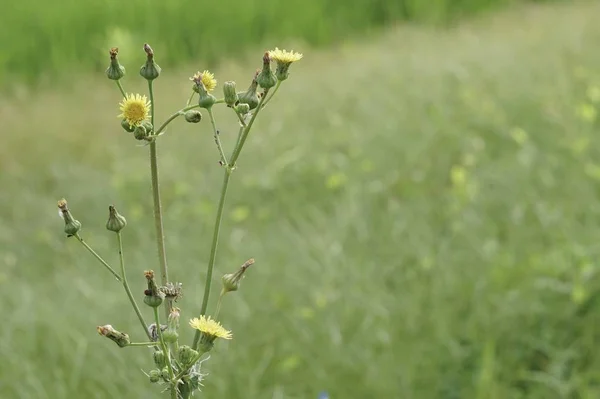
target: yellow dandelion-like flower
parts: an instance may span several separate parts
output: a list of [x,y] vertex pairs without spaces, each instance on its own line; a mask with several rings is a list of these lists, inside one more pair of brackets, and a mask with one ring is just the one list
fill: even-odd
[[214,74],[207,70],[202,71],[204,72],[199,72],[199,71],[190,78],[190,80],[195,81],[196,81],[200,80],[203,84],[207,92],[211,92],[215,88],[217,84],[217,80],[215,79]]
[[269,51],[269,56],[278,63],[286,64],[290,64],[299,60],[303,58],[303,54],[294,52],[294,51],[281,50],[276,47],[275,50]]
[[190,320],[190,326],[193,328],[198,330],[211,340],[218,338],[227,339],[232,339],[232,333],[224,328],[218,321],[214,320],[209,316],[200,315],[200,318],[195,318]]
[[118,117],[126,121],[131,127],[138,126],[143,122],[148,119],[151,105],[146,96],[138,94],[127,94],[127,96],[123,99],[119,105],[120,107],[121,113]]

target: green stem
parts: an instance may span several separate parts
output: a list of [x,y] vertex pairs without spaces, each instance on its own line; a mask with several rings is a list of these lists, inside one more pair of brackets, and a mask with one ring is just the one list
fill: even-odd
[[120,90],[120,91],[124,98],[126,97],[126,92],[125,92],[123,87],[119,79],[118,81],[117,79],[116,83],[118,87]]
[[[206,279],[203,299],[200,314],[205,315],[206,313],[212,280],[212,275],[214,267],[217,251],[221,223],[223,212],[228,186],[232,171],[228,166],[225,170],[215,223],[214,228],[211,247],[210,255]],[[201,335],[200,331],[196,329],[192,348],[196,349]]]
[[236,141],[236,146],[235,144],[234,150],[235,152],[235,147],[236,149],[239,145],[240,140],[244,129],[245,125],[244,126],[240,126],[240,127]]
[[242,127],[245,127],[246,125],[246,124],[243,117],[236,110],[232,108],[234,112],[237,116],[239,120]]
[[189,106],[195,94],[195,91],[192,90],[192,92],[186,104],[186,107]]
[[224,289],[222,289],[220,294],[219,297],[214,314],[214,320],[218,320],[218,318],[220,311],[222,303],[222,300],[225,294],[226,293]]
[[148,330],[148,326],[144,319],[138,306],[133,296],[128,283],[126,275],[124,259],[122,240],[121,232],[117,232],[117,237],[119,253],[121,271],[122,281],[123,286],[139,320],[143,328],[146,335],[151,339],[153,338]]
[[199,359],[203,356],[204,352],[200,351],[198,353],[192,360],[188,365],[183,365],[188,368],[184,369],[179,372],[174,378],[171,382],[175,384],[189,371],[189,367],[193,366]]
[[213,114],[211,108],[207,109],[213,130],[214,135],[214,139],[220,154],[221,158],[221,161],[225,167],[228,165],[227,160],[222,147],[219,136],[219,132],[218,132]]
[[259,112],[262,108],[268,93],[268,89],[265,89],[264,95],[261,98],[258,105],[255,110],[249,122],[245,127],[240,138],[239,142],[235,148],[230,161],[229,166],[233,169],[243,147],[248,136],[250,130]]
[[132,347],[154,347],[156,346],[156,342],[138,342],[136,343],[131,343],[127,344],[127,347],[131,346]]
[[[164,340],[163,333],[160,327],[160,322],[158,308],[154,307],[153,309],[155,321],[157,328],[158,335],[162,350],[165,355],[166,362],[169,374],[171,381],[175,380],[174,379],[174,373],[171,365],[170,352]],[[177,388],[175,384],[171,384],[170,391],[172,399],[177,399]]]
[[[262,106],[264,108],[270,100],[271,100],[278,90],[282,82],[283,81],[277,81],[277,83],[273,91],[269,97],[270,98],[266,99]],[[266,98],[266,93],[264,95]]]
[[[156,239],[161,275],[161,285],[165,286],[168,281],[168,270],[165,246],[162,210],[160,197],[158,167],[156,142],[152,141],[150,144],[150,163],[152,187],[154,210],[154,218],[156,234]],[[148,82],[149,93],[151,105],[151,123],[154,124],[155,107],[152,82],[150,79]],[[167,316],[170,310],[169,305],[169,301],[165,301],[165,309]]]
[[79,234],[74,235],[78,240],[94,257],[100,261],[119,282],[122,282],[122,279],[114,269],[99,255],[83,240]]
[[171,115],[155,132],[154,135],[158,135],[166,128],[168,124],[178,117],[184,115],[185,112],[192,109],[199,107],[199,105],[195,104],[197,105],[191,105],[184,108]]

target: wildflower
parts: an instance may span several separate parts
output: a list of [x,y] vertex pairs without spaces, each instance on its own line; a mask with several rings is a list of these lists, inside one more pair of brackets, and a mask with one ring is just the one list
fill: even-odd
[[[215,79],[214,74],[207,70],[202,71],[204,72],[198,72],[189,79],[197,84],[200,80],[204,86],[207,92],[213,91],[217,84],[217,80]],[[195,87],[195,91],[198,92],[196,88]]]
[[193,328],[198,330],[203,333],[203,340],[213,343],[216,338],[228,339],[226,340],[232,339],[232,335],[230,331],[226,330],[218,321],[214,320],[209,316],[200,315],[200,318],[195,318],[190,320],[190,326]]
[[303,54],[294,52],[294,51],[281,50],[276,47],[275,50],[271,50],[269,53],[271,59],[276,61],[277,65],[276,72],[276,76],[278,80],[282,81],[288,78],[289,74],[288,70],[290,65],[294,62],[298,61],[303,58]]
[[148,119],[151,105],[146,96],[137,94],[128,94],[119,105],[120,107],[121,113],[118,117],[125,120],[129,125],[131,127],[136,127]]

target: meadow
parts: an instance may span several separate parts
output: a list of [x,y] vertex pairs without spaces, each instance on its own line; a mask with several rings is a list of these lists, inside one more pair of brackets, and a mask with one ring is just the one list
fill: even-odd
[[[306,54],[255,126],[230,187],[215,277],[234,270],[251,256],[256,259],[239,291],[225,298],[221,322],[235,334],[231,342],[218,342],[204,371],[209,372],[201,398],[314,398],[324,390],[333,398],[593,399],[600,396],[599,322],[600,160],[598,113],[600,105],[600,3],[592,1],[517,7],[467,20],[449,28],[401,26],[325,49],[294,48]],[[39,91],[23,87],[0,101],[3,140],[0,149],[0,298],[3,318],[0,330],[0,397],[21,399],[155,397],[160,388],[150,385],[142,371],[151,369],[151,354],[140,348],[119,348],[96,333],[96,326],[109,323],[141,340],[136,319],[119,284],[74,240],[65,238],[55,202],[65,196],[76,218],[83,223],[82,236],[112,263],[118,262],[114,238],[105,231],[108,204],[115,204],[130,223],[123,233],[130,283],[140,297],[145,286],[142,271],[156,268],[147,150],[118,126],[119,90],[100,73],[73,75],[72,85]],[[182,325],[199,311],[221,173],[209,123],[190,125],[178,120],[158,142],[171,279],[184,282]],[[190,92],[189,76],[206,65],[194,63],[164,69],[156,84],[156,116],[162,120],[184,104]],[[245,57],[222,61],[215,73],[220,83],[234,78],[244,88],[261,61],[262,46]],[[127,91],[146,90],[136,72],[143,53],[124,54],[129,72],[124,81]],[[226,146],[235,138],[235,123],[222,112],[216,114]],[[183,329],[182,336],[189,342],[193,332]],[[267,49],[280,43],[268,40]]]

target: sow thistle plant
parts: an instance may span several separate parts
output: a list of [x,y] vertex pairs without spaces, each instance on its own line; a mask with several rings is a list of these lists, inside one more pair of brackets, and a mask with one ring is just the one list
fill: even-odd
[[[222,288],[214,311],[208,315],[208,305],[226,196],[230,180],[253,125],[289,75],[290,65],[303,57],[300,53],[277,49],[264,53],[261,69],[256,71],[246,91],[238,91],[234,81],[225,82],[222,87],[224,97],[216,98],[217,79],[209,70],[195,73],[190,79],[192,83],[191,94],[185,105],[160,124],[156,124],[154,104],[154,81],[161,75],[161,69],[155,60],[152,48],[145,43],[146,60],[139,72],[148,84],[148,94],[126,93],[121,80],[127,72],[118,60],[118,48],[110,49],[110,64],[106,72],[108,78],[116,82],[122,98],[118,105],[121,128],[149,148],[150,170],[158,261],[160,277],[152,269],[142,272],[148,288],[142,292],[132,292],[127,279],[123,247],[123,230],[127,225],[126,218],[120,214],[114,206],[110,205],[106,229],[116,235],[116,250],[119,255],[119,269],[115,269],[84,240],[81,234],[82,225],[72,214],[65,199],[58,201],[59,213],[65,223],[64,231],[68,237],[74,237],[123,287],[145,336],[141,342],[132,342],[128,333],[122,332],[108,324],[97,327],[97,332],[122,347],[142,347],[150,349],[149,366],[146,375],[151,383],[163,385],[163,391],[168,391],[172,399],[191,397],[201,387],[204,376],[200,367],[218,340],[232,340],[233,334],[218,321],[222,300],[225,294],[238,290],[247,269],[254,263],[253,258],[247,261],[235,272],[221,276]],[[181,310],[174,305],[182,294],[182,284],[170,280],[165,245],[159,179],[157,147],[168,125],[180,117],[189,123],[199,123],[204,119],[201,109],[207,113],[219,158],[218,163],[223,170],[223,178],[213,231],[202,302],[200,308],[183,328],[194,329],[194,338],[188,345],[181,343],[179,337]],[[231,109],[231,114],[239,123],[239,130],[230,155],[226,155],[212,109],[220,105]],[[148,323],[138,303],[139,299],[151,309],[152,323]],[[161,306],[164,313],[161,323]]]

